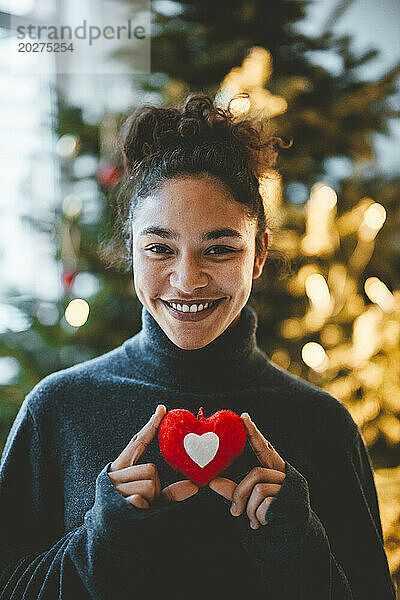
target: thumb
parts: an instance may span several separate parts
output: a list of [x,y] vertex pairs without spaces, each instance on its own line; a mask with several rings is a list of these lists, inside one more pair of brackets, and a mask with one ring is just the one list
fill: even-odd
[[183,480],[171,484],[165,488],[161,490],[160,495],[161,499],[166,503],[179,502],[184,500],[192,496],[198,492],[199,486],[189,480]]

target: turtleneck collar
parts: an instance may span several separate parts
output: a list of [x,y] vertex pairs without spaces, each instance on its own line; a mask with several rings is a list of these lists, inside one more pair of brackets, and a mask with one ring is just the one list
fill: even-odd
[[254,310],[247,303],[243,308],[237,322],[227,328],[220,336],[204,347],[193,350],[182,349],[173,343],[146,308],[142,306],[142,328],[139,333],[124,342],[123,346],[136,369],[149,380],[176,389],[204,391],[234,389],[247,386],[262,373],[269,363],[268,358],[258,347],[256,337],[258,318]]

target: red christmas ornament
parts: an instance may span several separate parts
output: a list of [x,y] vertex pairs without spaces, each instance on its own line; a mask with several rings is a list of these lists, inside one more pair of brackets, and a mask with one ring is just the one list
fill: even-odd
[[119,168],[109,164],[106,164],[99,168],[96,174],[96,178],[99,184],[105,187],[112,187],[120,181],[122,174]]
[[69,291],[72,285],[75,278],[79,271],[71,269],[67,267],[64,267],[63,269],[61,278],[65,291]]
[[232,463],[243,451],[246,439],[246,429],[240,417],[231,410],[222,410],[205,419],[201,407],[196,418],[192,413],[184,409],[175,409],[168,412],[164,417],[160,425],[158,434],[160,450],[167,463],[176,470],[182,473],[189,479],[200,486],[204,486]]

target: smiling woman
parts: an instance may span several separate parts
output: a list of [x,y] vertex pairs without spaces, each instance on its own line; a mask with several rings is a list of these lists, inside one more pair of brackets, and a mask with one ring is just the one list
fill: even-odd
[[[284,600],[395,600],[383,543],[382,529],[371,463],[359,429],[344,405],[326,392],[275,366],[257,345],[257,314],[249,304],[253,280],[260,277],[270,250],[264,206],[258,189],[260,173],[276,159],[273,147],[279,138],[268,137],[251,121],[236,122],[230,113],[217,108],[209,97],[199,94],[190,96],[181,108],[142,107],[126,120],[121,137],[126,180],[117,202],[114,238],[102,250],[110,265],[117,261],[133,271],[135,291],[142,305],[142,330],[106,354],[45,377],[26,397],[8,437],[0,468],[0,599],[59,598],[114,600],[129,598],[278,598]],[[180,479],[172,464],[191,476],[196,456],[197,475],[192,479]],[[242,454],[235,454],[235,435],[245,442]]]
[[[133,225],[133,267],[135,287],[139,299],[173,342],[181,348],[194,349],[205,346],[214,340],[229,326],[239,319],[241,310],[250,296],[252,279],[260,276],[266,256],[265,250],[255,257],[255,243],[256,223],[245,215],[243,207],[235,201],[228,189],[215,178],[203,174],[198,176],[178,177],[167,181],[136,210]],[[142,234],[141,229],[148,230],[148,223],[159,223],[158,232]],[[163,245],[155,242],[163,236]]]

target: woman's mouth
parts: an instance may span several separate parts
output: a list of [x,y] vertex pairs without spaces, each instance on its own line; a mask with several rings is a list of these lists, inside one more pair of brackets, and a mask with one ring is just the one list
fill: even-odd
[[166,302],[166,300],[160,299],[167,309],[177,320],[186,321],[198,321],[204,319],[213,312],[223,299],[223,298],[215,300],[201,303],[201,302],[195,304],[175,303]]

